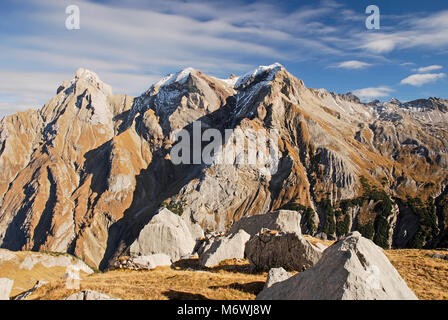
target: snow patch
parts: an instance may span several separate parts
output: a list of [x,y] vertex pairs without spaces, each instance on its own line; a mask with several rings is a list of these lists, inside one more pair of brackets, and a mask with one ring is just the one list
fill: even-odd
[[161,87],[168,86],[174,83],[184,84],[187,80],[190,74],[195,71],[195,69],[190,67],[185,69],[181,71],[174,74],[170,74],[162,79],[153,86],[156,87]]
[[254,71],[246,73],[246,74],[242,76],[237,80],[235,84],[235,88],[241,87],[241,86],[245,84],[252,79],[264,73],[269,73],[268,78],[266,81],[271,81],[273,78],[276,72],[282,69],[283,67],[282,65],[278,63],[274,63],[274,64],[267,66],[261,66],[257,67]]
[[228,85],[232,87],[236,87],[235,86],[237,82],[240,78],[241,77],[236,77],[232,78],[225,79],[215,78],[221,81],[224,82]]
[[112,88],[111,86],[106,84],[102,81],[100,79],[96,73],[87,69],[81,68],[79,68],[76,73],[75,78],[73,82],[80,80],[87,82],[101,91],[107,96],[112,95]]

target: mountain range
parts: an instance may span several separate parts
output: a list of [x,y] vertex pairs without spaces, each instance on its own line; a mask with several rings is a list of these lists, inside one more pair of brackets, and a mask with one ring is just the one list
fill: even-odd
[[[5,116],[0,123],[0,246],[10,250],[53,251],[74,254],[91,266],[103,269],[108,267],[113,259],[125,253],[160,207],[166,207],[187,221],[199,224],[205,232],[224,232],[242,217],[266,213],[280,208],[301,211],[303,232],[321,237],[338,238],[356,229],[384,248],[435,247],[448,245],[448,101],[440,98],[424,99],[403,103],[395,99],[385,102],[362,103],[354,94],[336,94],[323,89],[307,88],[303,81],[290,74],[281,64],[259,67],[245,75],[219,79],[191,68],[166,76],[139,96],[118,95],[92,71],[80,68],[73,79],[62,83],[55,94],[42,108]],[[278,170],[271,174],[262,174],[250,164],[174,164],[169,154],[176,142],[173,138],[179,129],[190,131],[197,120],[205,128],[243,130],[275,129],[278,133]]]

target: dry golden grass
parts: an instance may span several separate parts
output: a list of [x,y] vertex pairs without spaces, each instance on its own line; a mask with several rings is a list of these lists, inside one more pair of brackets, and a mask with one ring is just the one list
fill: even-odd
[[57,300],[62,299],[75,292],[86,289],[95,290],[107,294],[112,297],[130,300],[149,300],[186,299],[199,300],[206,299],[229,300],[249,300],[254,299],[257,293],[263,289],[267,274],[250,274],[248,262],[230,261],[208,271],[198,269],[197,259],[188,261],[181,261],[175,268],[163,267],[148,271],[115,270],[99,274],[93,274],[83,278],[80,284],[80,290],[69,290],[65,288],[65,282],[61,280],[47,284],[36,291],[29,299]]
[[[43,280],[49,282],[58,280],[67,272],[67,268],[65,267],[56,266],[48,268],[40,263],[36,263],[32,269],[23,268],[19,266],[24,260],[27,257],[39,254],[33,252],[23,251],[16,251],[18,252],[13,252],[16,258],[8,261],[0,261],[0,278],[5,277],[14,280],[14,284],[11,292],[11,296],[15,296],[32,288],[38,280]],[[85,273],[81,272],[81,277]],[[51,255],[54,253],[49,253],[47,254]],[[6,251],[8,250],[0,249]]]
[[321,240],[313,237],[309,235],[304,235],[304,238],[310,242],[312,244],[320,243],[326,246],[330,246],[336,241],[330,240]]
[[[195,300],[206,299],[231,300],[238,299],[254,299],[258,292],[262,290],[267,274],[251,274],[248,261],[228,260],[217,267],[209,270],[202,270],[196,258],[177,262],[173,268],[165,267],[149,271],[117,270],[85,276],[81,282],[80,290],[89,289],[98,291],[114,297],[131,300],[142,300],[191,299]],[[385,250],[386,255],[420,300],[448,300],[448,261],[444,260],[431,258],[430,255],[437,253],[447,254],[447,251],[407,249],[409,250]],[[66,290],[64,280],[58,280],[50,283],[37,290],[29,299],[59,300],[79,290]],[[310,241],[314,243],[319,242],[329,246],[335,241],[324,241],[305,236]]]
[[402,250],[386,250],[385,254],[403,278],[419,299],[426,300],[448,300],[448,260],[430,258],[430,256],[436,253],[447,254],[447,251],[430,250],[404,249]]

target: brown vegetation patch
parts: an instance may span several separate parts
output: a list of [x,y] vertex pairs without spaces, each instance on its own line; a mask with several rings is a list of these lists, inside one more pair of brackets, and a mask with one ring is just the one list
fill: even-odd
[[410,288],[416,294],[419,299],[426,300],[448,300],[448,261],[446,260],[431,258],[434,253],[447,254],[447,251],[431,250],[401,249],[403,250],[386,250],[385,254],[406,282]]

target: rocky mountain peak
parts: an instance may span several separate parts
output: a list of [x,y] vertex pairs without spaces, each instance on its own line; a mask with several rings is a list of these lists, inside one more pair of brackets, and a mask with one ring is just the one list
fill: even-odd
[[[432,197],[438,201],[444,200],[448,178],[448,145],[446,100],[433,98],[407,104],[383,103],[364,104],[351,94],[342,95],[308,88],[280,64],[261,66],[241,76],[223,80],[205,74],[193,68],[188,68],[165,77],[135,99],[125,96],[111,95],[112,90],[94,72],[80,68],[73,80],[64,82],[54,97],[41,109],[6,117],[0,124],[0,243],[3,248],[70,252],[97,266],[107,264],[108,259],[126,249],[162,205],[172,208],[188,221],[196,222],[209,231],[224,231],[241,218],[298,204],[310,214],[303,221],[309,224],[308,229],[334,236],[341,226],[349,231],[359,225],[376,227],[377,201],[386,201],[379,189],[394,198],[410,196]],[[239,130],[253,140],[254,131],[266,132],[274,128],[278,133],[278,171],[270,175],[260,173],[259,169],[243,163],[201,165],[175,164],[169,159],[173,144],[172,135],[177,129],[190,128],[192,123],[199,120],[204,128]],[[400,218],[409,212],[398,208],[387,213],[387,231],[402,243],[411,241],[418,229]],[[331,207],[343,202],[350,203],[344,214],[350,216],[348,220],[339,219]],[[363,202],[363,194],[369,191],[375,201]],[[237,154],[243,160],[247,149]]]
[[72,82],[77,83],[81,82],[83,84],[87,84],[94,87],[99,90],[103,92],[106,96],[112,95],[112,87],[109,85],[100,80],[99,76],[94,72],[87,69],[81,68],[79,68],[76,72],[74,80],[72,80]]
[[188,67],[178,72],[173,74],[169,74],[153,85],[154,88],[166,87],[171,85],[174,83],[181,84],[179,85],[185,84],[185,83],[188,79],[192,73],[197,73],[195,72],[199,71],[191,67]]
[[235,84],[235,89],[242,89],[254,83],[259,83],[263,81],[267,82],[272,80],[274,76],[277,72],[281,70],[286,70],[280,63],[276,63],[266,66],[260,66],[252,71],[245,74],[238,79]]

